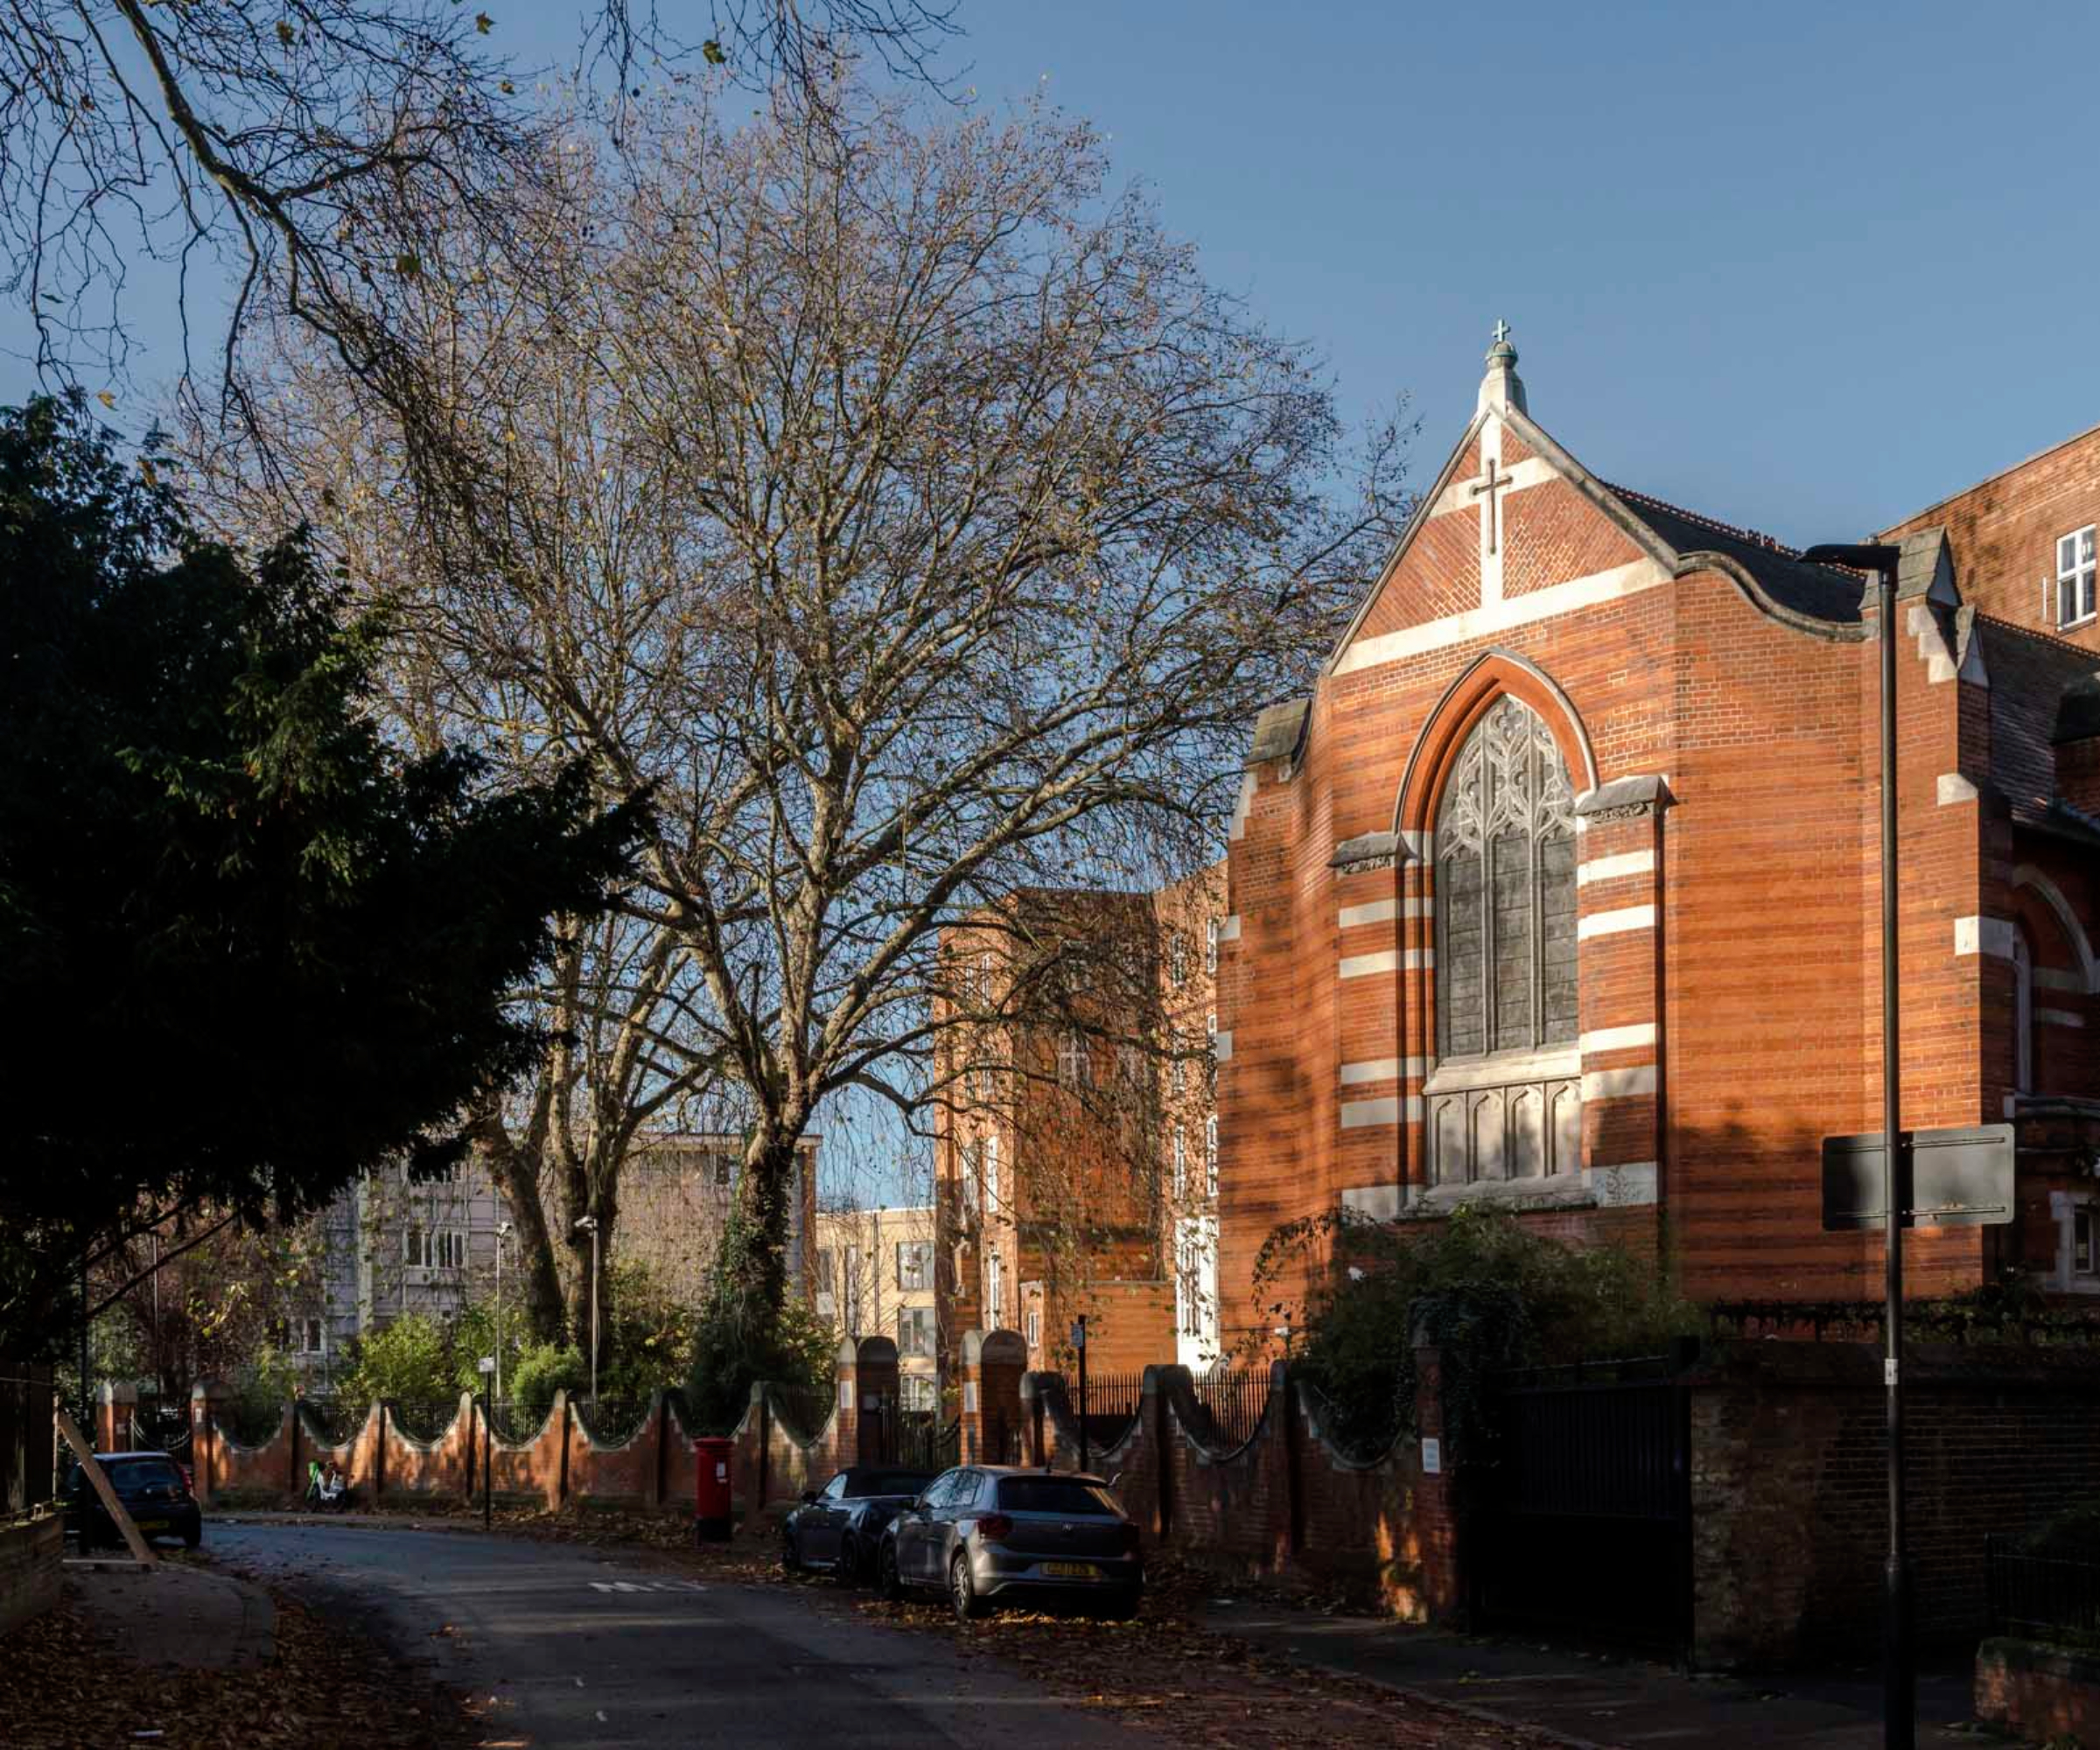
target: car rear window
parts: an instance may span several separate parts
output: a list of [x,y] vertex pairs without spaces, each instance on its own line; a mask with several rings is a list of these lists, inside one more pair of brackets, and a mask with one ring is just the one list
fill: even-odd
[[1115,1498],[1102,1486],[1068,1477],[1043,1475],[1036,1476],[1010,1476],[998,1480],[998,1505],[1009,1511],[1081,1515],[1120,1514]]
[[878,1496],[892,1495],[914,1497],[921,1492],[934,1474],[914,1471],[866,1473],[857,1476],[850,1482],[847,1493],[850,1496]]
[[172,1462],[164,1459],[134,1460],[111,1464],[108,1468],[113,1485],[121,1490],[181,1483],[181,1475]]

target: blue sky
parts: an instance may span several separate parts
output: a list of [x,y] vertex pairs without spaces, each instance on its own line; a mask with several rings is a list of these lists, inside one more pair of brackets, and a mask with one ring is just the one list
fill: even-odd
[[[1534,415],[1603,477],[1798,541],[1850,536],[1893,521],[2100,419],[2100,361],[2090,316],[2100,273],[2094,118],[2100,9],[2090,4],[1545,5],[1522,0],[1478,9],[1339,3],[1284,9],[1236,0],[960,0],[947,62],[983,102],[1004,102],[1039,88],[1110,132],[1119,173],[1150,184],[1167,224],[1200,244],[1209,273],[1276,327],[1325,350],[1351,414],[1368,416],[1405,389],[1425,421],[1415,478],[1427,480],[1468,412],[1490,325],[1511,321]],[[573,3],[495,5],[498,37],[531,61],[560,57],[573,41]],[[173,373],[175,331],[165,309],[148,312],[141,388]],[[20,363],[0,358],[0,396],[16,400],[31,384]],[[144,424],[145,394],[129,393],[123,424]],[[22,331],[0,312],[0,345]]]
[[973,82],[989,96],[1023,93],[1045,74],[1057,100],[1110,130],[1120,166],[1153,185],[1167,222],[1200,244],[1209,272],[1281,327],[1327,350],[1347,403],[1361,412],[1407,388],[1424,419],[1416,479],[1426,480],[1469,414],[1491,322],[1508,318],[1535,416],[1603,477],[1797,541],[1845,537],[1891,522],[2100,419],[2100,359],[2091,320],[2100,273],[2095,68],[2100,66],[2100,9],[2088,5],[1642,5],[1145,4],[1067,0],[1055,6],[963,3]]

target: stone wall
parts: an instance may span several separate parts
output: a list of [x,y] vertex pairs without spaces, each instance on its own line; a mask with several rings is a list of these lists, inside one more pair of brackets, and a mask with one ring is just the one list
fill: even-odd
[[[1696,1656],[1701,1664],[1772,1666],[1872,1654],[1880,1637],[1886,1500],[1880,1354],[1871,1344],[1752,1343],[1728,1346],[1693,1379],[1691,1417]],[[2100,1491],[2100,1356],[2085,1350],[1984,1350],[1920,1346],[1906,1361],[1906,1445],[1910,1552],[1917,1637],[1927,1648],[1972,1646],[1987,1626],[1984,1541],[1987,1534],[2020,1535]]]

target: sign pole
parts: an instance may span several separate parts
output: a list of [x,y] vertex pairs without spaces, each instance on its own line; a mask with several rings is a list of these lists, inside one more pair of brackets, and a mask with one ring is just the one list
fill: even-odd
[[1085,1474],[1089,1468],[1088,1434],[1087,1418],[1087,1317],[1082,1313],[1072,1326],[1072,1336],[1077,1353],[1077,1376],[1079,1442],[1079,1471]]
[[1876,570],[1880,645],[1883,1079],[1885,1154],[1886,1429],[1888,1511],[1888,1549],[1885,1568],[1885,1741],[1909,1750],[1914,1737],[1905,1514],[1904,1424],[1901,1378],[1904,1215],[1899,1003],[1898,828],[1895,570],[1893,558]]
[[1885,1395],[1888,1544],[1884,1578],[1885,1745],[1892,1750],[1913,1750],[1914,1701],[1909,1638],[1909,1583],[1906,1546],[1902,1390],[1902,1249],[1906,1200],[1901,1191],[1906,1149],[1901,1130],[1899,1007],[1897,681],[1896,585],[1901,550],[1885,545],[1813,547],[1802,556],[1809,563],[1833,562],[1872,573],[1879,620],[1880,780],[1885,1290]]

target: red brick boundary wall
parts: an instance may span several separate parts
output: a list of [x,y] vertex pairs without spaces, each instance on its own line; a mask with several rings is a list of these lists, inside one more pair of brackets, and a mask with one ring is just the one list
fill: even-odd
[[62,1588],[62,1516],[56,1509],[41,1507],[0,1526],[0,1635],[58,1603]]
[[[1870,1344],[1741,1342],[1712,1350],[1690,1381],[1696,1663],[1712,1666],[1779,1666],[1872,1652],[1878,1644],[1886,1518],[1881,1355]],[[1916,1629],[1922,1644],[1949,1648],[1972,1647],[1986,1628],[1984,1536],[2023,1534],[2100,1490],[2100,1354],[2082,1349],[1990,1349],[1920,1345],[1905,1362],[1908,1527]]]
[[[351,1440],[332,1443],[298,1403],[286,1404],[270,1439],[251,1447],[231,1438],[220,1419],[232,1392],[222,1382],[206,1381],[194,1388],[192,1455],[198,1494],[207,1503],[250,1495],[294,1503],[304,1495],[309,1462],[336,1463],[348,1476],[360,1505],[413,1506],[420,1502],[480,1503],[483,1472],[483,1418],[474,1396],[463,1393],[452,1424],[434,1441],[418,1441],[402,1431],[384,1404],[374,1404]],[[585,1410],[558,1391],[542,1426],[529,1440],[493,1440],[486,1460],[491,1494],[497,1502],[559,1508],[570,1502],[690,1516],[694,1510],[698,1450],[685,1424],[680,1394],[659,1392],[624,1441],[600,1440],[591,1432]],[[878,1438],[878,1418],[894,1414],[898,1389],[896,1347],[885,1338],[841,1344],[835,1398],[827,1418],[814,1430],[799,1429],[781,1395],[763,1382],[754,1385],[746,1414],[734,1432],[733,1493],[746,1520],[753,1524],[770,1508],[798,1501]]]
[[1977,1719],[2035,1743],[2100,1744],[2100,1652],[2082,1652],[2045,1643],[2011,1639],[1984,1641],[1977,1655],[1974,1704]]
[[[1320,1399],[1277,1362],[1264,1419],[1246,1441],[1235,1446],[1221,1436],[1182,1366],[1147,1368],[1138,1414],[1116,1445],[1088,1452],[1093,1472],[1110,1480],[1152,1547],[1208,1564],[1336,1586],[1412,1620],[1455,1617],[1461,1606],[1458,1516],[1451,1489],[1449,1447],[1440,1448],[1437,1472],[1424,1472],[1422,1435],[1443,1440],[1442,1369],[1438,1351],[1419,1352],[1416,1426],[1375,1459],[1350,1455],[1328,1437]],[[1074,1469],[1079,1460],[1078,1426],[1060,1375],[1032,1372],[1022,1381],[1024,1463]]]

